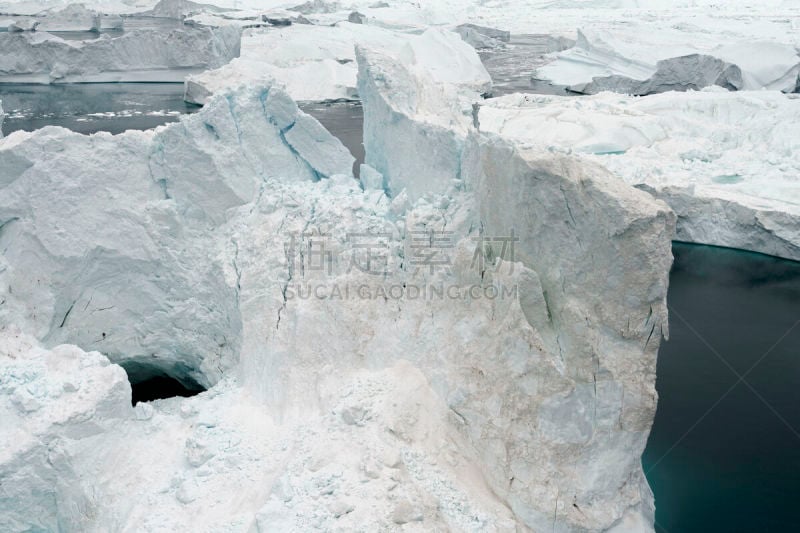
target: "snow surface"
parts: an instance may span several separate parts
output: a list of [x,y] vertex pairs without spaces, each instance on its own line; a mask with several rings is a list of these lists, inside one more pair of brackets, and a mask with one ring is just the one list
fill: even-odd
[[800,169],[797,158],[799,132],[793,131],[800,117],[800,98],[773,91],[729,92],[720,89],[685,93],[667,93],[640,98],[605,93],[578,99],[554,96],[513,95],[485,101],[479,112],[480,128],[560,152],[573,153],[601,164],[631,184],[652,192],[669,203],[678,216],[678,240],[732,247],[800,260]]

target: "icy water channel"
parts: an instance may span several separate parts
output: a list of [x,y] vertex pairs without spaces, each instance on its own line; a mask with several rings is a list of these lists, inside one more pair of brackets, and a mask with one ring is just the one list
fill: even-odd
[[3,131],[5,135],[18,130],[31,131],[49,125],[60,126],[85,134],[104,131],[116,134],[129,129],[143,130],[177,120],[181,114],[194,112],[200,108],[183,102],[183,84],[167,83],[101,83],[97,84],[58,84],[54,85],[0,84],[0,100],[7,116],[3,124]]
[[798,531],[800,514],[800,370],[800,263],[734,250],[676,243],[668,297],[670,308],[670,339],[661,345],[657,370],[658,408],[652,432],[642,462],[655,496],[658,533],[769,532]]

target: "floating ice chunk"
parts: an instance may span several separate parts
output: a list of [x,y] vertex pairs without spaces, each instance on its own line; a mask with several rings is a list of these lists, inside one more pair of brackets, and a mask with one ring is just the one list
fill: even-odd
[[743,88],[750,90],[768,89],[789,92],[794,90],[796,80],[800,71],[800,58],[796,47],[788,44],[764,41],[748,41],[722,46],[709,53],[714,56],[734,64],[741,69],[743,76]]
[[486,27],[473,24],[461,24],[454,29],[462,38],[466,42],[477,49],[497,48],[509,42],[511,37],[510,32]]
[[8,25],[7,30],[9,33],[22,32],[35,31],[41,23],[33,18],[26,18],[24,19],[17,19]]
[[275,66],[260,60],[237,58],[220,68],[187,77],[185,82],[184,101],[200,105],[205,104],[212,95],[227,88],[245,84],[273,84],[289,92],[297,101],[354,100],[358,99],[355,71],[352,65],[343,64],[336,60],[326,59],[287,67]]
[[212,4],[200,3],[194,2],[190,0],[159,0],[151,10],[142,14],[162,18],[182,19],[195,13],[203,12],[218,13],[226,10],[219,8]]
[[124,18],[118,15],[112,15],[102,14],[100,20],[100,30],[120,30],[124,29]]

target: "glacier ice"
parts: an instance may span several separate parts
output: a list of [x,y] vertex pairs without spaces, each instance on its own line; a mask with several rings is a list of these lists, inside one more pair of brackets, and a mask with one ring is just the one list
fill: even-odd
[[0,57],[0,82],[29,83],[122,82],[182,82],[187,74],[221,66],[239,55],[241,30],[234,27],[212,28],[184,28],[168,31],[145,29],[127,32],[117,37],[102,35],[97,39],[86,41],[67,41],[47,32],[0,33],[0,48],[4,52]]
[[632,185],[642,188],[667,201],[678,216],[677,240],[739,248],[797,260],[800,256],[798,193],[796,181],[797,164],[794,157],[797,136],[791,133],[795,117],[800,111],[800,101],[795,96],[769,91],[731,93],[720,89],[685,93],[666,93],[640,98],[604,93],[579,99],[553,96],[513,95],[486,101],[478,113],[481,130],[497,133],[562,152],[571,152],[600,163]]

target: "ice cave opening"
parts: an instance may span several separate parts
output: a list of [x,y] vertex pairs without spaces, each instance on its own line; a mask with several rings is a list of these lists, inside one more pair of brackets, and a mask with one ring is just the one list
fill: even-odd
[[191,397],[206,391],[208,389],[192,378],[188,370],[177,367],[166,369],[160,366],[137,362],[127,362],[121,364],[128,376],[132,391],[131,402],[134,406],[140,402],[147,402],[159,399],[164,399],[176,397]]

